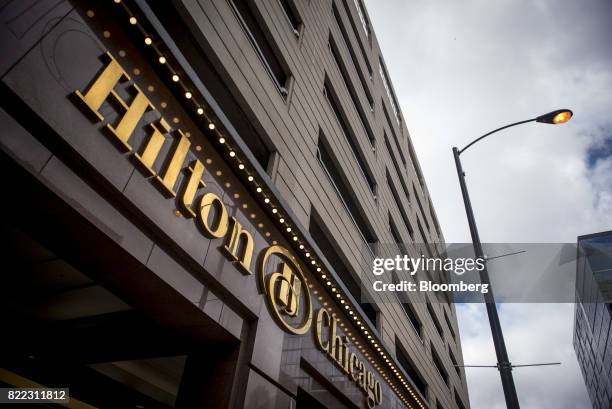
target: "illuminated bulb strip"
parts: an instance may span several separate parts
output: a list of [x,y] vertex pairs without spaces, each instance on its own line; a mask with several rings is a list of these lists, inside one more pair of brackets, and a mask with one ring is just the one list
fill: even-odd
[[[143,35],[145,45],[153,45],[153,38],[147,34],[138,22],[138,20],[131,12],[127,6],[123,5],[123,9],[128,15],[130,24],[138,27]],[[412,390],[387,358],[385,354],[378,348],[381,356],[393,370],[396,376],[409,392],[420,407],[424,409],[424,406],[414,394]],[[365,328],[358,319],[357,315],[346,305],[346,308],[364,334],[370,339],[374,341]],[[154,44],[153,48],[158,55],[158,62],[161,64],[167,64],[167,59],[158,48]],[[179,75],[171,69],[171,78],[173,82],[181,82]],[[204,109],[196,103],[196,111],[198,115],[204,115]],[[337,292],[331,281],[327,281],[326,284],[331,287],[332,292]],[[188,99],[192,99],[192,92],[186,91],[184,96]],[[236,157],[235,151],[228,147],[230,157]],[[215,125],[211,120],[208,126],[210,130],[215,130]],[[247,167],[241,162],[238,166],[241,171]],[[279,212],[276,207],[272,207],[271,212],[275,214]],[[266,196],[264,201],[271,206],[274,206]],[[221,136],[218,141],[222,144],[225,142],[225,138]],[[249,174],[248,179],[250,182],[254,181],[254,177]],[[299,241],[299,236],[292,236],[294,241]],[[305,246],[302,244],[299,245],[300,250],[305,250]],[[324,279],[328,276],[322,274],[320,279]],[[291,227],[286,227],[287,232],[291,232]],[[316,265],[316,260],[311,260],[312,265]],[[117,4],[121,3],[121,0],[113,0]],[[284,224],[284,219],[282,218],[278,221]],[[321,268],[317,267],[317,272],[321,272]],[[397,388],[393,385],[393,389],[397,392]],[[188,89],[182,82],[184,89]],[[311,256],[308,251],[306,257]],[[258,187],[258,192],[261,192],[261,188]],[[401,397],[406,404],[405,398]],[[409,404],[407,405],[411,408],[413,407]],[[336,294],[340,297],[340,293]]]

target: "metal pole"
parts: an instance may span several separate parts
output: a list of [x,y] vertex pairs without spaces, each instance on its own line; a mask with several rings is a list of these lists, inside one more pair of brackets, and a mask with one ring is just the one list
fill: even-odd
[[[489,292],[484,295],[485,302],[494,343],[498,363],[497,364],[500,373],[507,409],[520,409],[517,395],[512,373],[512,366],[509,360],[498,315],[486,265],[485,262],[485,267],[480,273],[480,279],[483,284],[489,284]],[[459,157],[460,153],[458,148],[454,147],[453,152],[460,185],[467,216],[475,254],[477,258],[484,258],[484,254],[480,240],[472,208],[465,181],[465,177]]]

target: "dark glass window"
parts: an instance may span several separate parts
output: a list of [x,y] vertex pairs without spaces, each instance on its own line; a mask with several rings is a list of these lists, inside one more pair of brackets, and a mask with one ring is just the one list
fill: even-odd
[[350,80],[350,78],[346,67],[343,63],[336,45],[330,34],[329,41],[329,47],[330,51],[347,89],[354,105],[356,109],[363,128],[368,136],[371,144],[374,145],[375,139],[372,129],[357,95],[355,88]]
[[279,90],[283,96],[287,96],[288,92],[286,87],[289,79],[289,75],[285,65],[279,58],[280,53],[276,51],[276,47],[271,43],[259,23],[256,17],[256,6],[252,0],[230,0],[230,3],[244,31],[259,57]]
[[447,372],[444,367],[441,360],[434,347],[433,344],[429,344],[431,345],[432,359],[435,367],[437,371],[447,385],[448,385],[449,381],[448,373]]
[[[406,166],[406,157],[404,152],[402,148],[402,145],[399,140],[396,132],[392,124],[390,119],[389,114],[383,101],[381,99],[381,104],[386,121],[389,128],[391,132],[397,149],[400,157],[404,166]],[[392,153],[391,149],[389,153]]]
[[[423,219],[427,227],[427,231],[431,230],[430,229],[429,223],[426,216],[427,216],[422,205],[422,203],[420,197],[418,193],[415,188],[415,195],[418,206]],[[426,241],[425,238],[426,236],[423,235],[424,240]]]
[[336,7],[335,2],[332,5],[332,12],[340,31],[343,40],[351,58],[352,65],[354,66],[360,79],[363,88],[367,96],[371,106],[373,107],[373,99],[365,78],[363,73],[357,61],[357,57],[354,50],[354,47],[352,47],[348,37],[348,34],[344,25],[341,20],[339,13]]
[[360,0],[354,0],[355,5],[364,31],[367,37],[369,38],[370,34],[370,29],[366,14],[365,14],[363,6]]
[[200,46],[197,41],[192,35],[182,19],[177,15],[172,2],[162,1],[149,2],[156,15],[163,18],[162,23],[169,31],[172,37],[182,39],[177,44],[193,68],[238,134],[246,144],[263,169],[267,170],[274,147],[270,140],[259,134],[256,129],[248,118],[249,116],[235,98],[233,93],[226,85],[217,71],[218,67],[209,59],[205,53],[199,52]]
[[403,368],[412,381],[414,385],[418,390],[424,398],[426,396],[427,388],[427,384],[424,380],[420,373],[413,364],[408,355],[401,346],[400,342],[398,338],[396,338],[395,348],[396,356],[400,364]]
[[449,344],[448,349],[449,355],[451,362],[453,365],[459,377],[461,377],[461,371],[460,367],[456,366],[458,365],[458,363],[454,355],[450,346]]
[[[358,32],[355,22],[351,17],[350,9],[347,0],[343,0],[343,4],[350,24],[355,38],[364,61],[370,77],[372,76],[372,70],[368,55],[365,49]],[[366,25],[367,36],[369,36],[369,29]],[[358,8],[358,13],[361,14],[359,6]],[[363,16],[365,20],[365,15],[363,15]]]
[[452,337],[456,342],[456,335],[450,320],[446,312],[446,310],[444,310],[444,317]]
[[[390,103],[395,117],[398,125],[401,123],[399,112],[395,98],[389,82],[387,73],[381,58],[379,61],[379,71],[383,85],[385,89]],[[383,105],[384,107],[384,102]]]
[[454,395],[455,397],[455,401],[457,405],[458,409],[465,409],[465,406],[456,391],[455,391]]
[[388,168],[386,171],[386,178],[389,190],[391,191],[393,198],[396,203],[403,221],[410,235],[410,240],[414,238],[412,228],[410,224],[406,210],[407,204],[401,199],[397,190],[393,182],[389,173]]
[[434,226],[433,231],[437,237],[438,236],[441,230],[434,210],[432,204],[430,200],[429,208],[429,212],[434,223]]
[[432,306],[428,301],[427,305],[427,309],[430,316],[438,333],[443,340],[443,330]]
[[418,229],[423,241],[422,251],[426,252],[429,257],[432,257],[433,255],[430,245],[424,231],[419,217],[417,215],[417,225]]
[[326,77],[323,90],[326,97],[344,135],[350,147],[359,168],[369,188],[374,195],[376,194],[374,177],[371,174],[367,165],[367,161],[357,142],[356,136],[350,127],[345,113],[342,111],[339,99],[331,86],[327,77]]
[[365,244],[376,243],[377,239],[366,219],[365,213],[358,204],[355,194],[345,181],[346,178],[339,166],[337,161],[333,159],[329,151],[328,146],[322,133],[320,135],[317,153],[319,161],[333,186],[340,199],[363,239]]
[[[315,210],[312,210],[309,225],[309,232],[319,248],[354,298],[359,303],[361,308],[374,326],[377,327],[377,310],[372,302],[368,298],[366,294],[362,294],[360,286],[357,280],[337,250],[330,240],[331,236],[322,226],[323,224]],[[368,302],[361,302],[366,299]]]
[[395,243],[399,245],[403,243],[403,241],[394,223],[390,214],[389,215],[389,230],[395,242]]
[[292,28],[295,35],[298,36],[300,35],[300,28],[302,21],[300,17],[296,7],[293,0],[278,0],[283,12]]
[[411,304],[407,303],[402,303],[402,306],[405,312],[408,317],[411,324],[415,330],[419,337],[422,337],[422,325],[415,312]]

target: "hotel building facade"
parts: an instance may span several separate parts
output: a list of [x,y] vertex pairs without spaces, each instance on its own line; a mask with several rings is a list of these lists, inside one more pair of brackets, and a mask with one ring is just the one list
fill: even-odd
[[612,407],[612,230],[578,237],[578,248],[576,284],[576,300],[573,344],[593,409],[604,409]]
[[376,244],[405,244],[413,254],[437,254],[443,239],[421,170],[362,0],[58,1],[7,2],[0,10],[2,25],[0,165],[3,177],[2,255],[4,263],[0,305],[4,329],[0,366],[0,387],[68,387],[71,407],[200,408],[411,408],[465,409],[469,403],[455,308],[449,299],[437,300],[424,293],[412,298],[370,293],[372,247]]

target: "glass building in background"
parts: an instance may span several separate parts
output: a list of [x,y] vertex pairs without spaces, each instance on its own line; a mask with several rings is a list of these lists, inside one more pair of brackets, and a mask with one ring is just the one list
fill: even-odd
[[612,407],[612,230],[578,237],[578,256],[576,288],[576,301],[574,335],[574,347],[587,389],[594,409],[606,409]]
[[420,249],[432,257],[444,241],[411,138],[366,9],[361,0],[107,0],[101,1],[41,0],[8,2],[0,8],[0,92],[0,170],[3,176],[3,216],[0,226],[3,272],[0,287],[0,316],[4,325],[0,353],[0,386],[70,387],[71,405],[80,407],[187,408],[407,408],[464,409],[470,406],[454,304],[423,294],[399,299],[393,293],[378,297],[359,290],[371,282],[371,244],[406,243],[417,258],[415,243],[429,243]]

